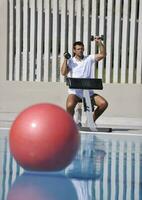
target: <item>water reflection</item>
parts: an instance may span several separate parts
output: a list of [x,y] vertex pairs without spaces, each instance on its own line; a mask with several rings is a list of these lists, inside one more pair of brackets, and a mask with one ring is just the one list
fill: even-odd
[[74,186],[70,180],[66,177],[62,175],[44,174],[45,175],[37,174],[32,174],[24,173],[16,179],[9,192],[7,198],[7,200],[68,200],[77,200],[77,194]]
[[[63,176],[54,176],[54,177],[46,175],[43,176],[39,175],[30,175],[24,174],[18,178],[17,177],[21,172],[21,168],[18,166],[10,155],[7,143],[1,142],[3,146],[1,153],[0,151],[3,170],[2,179],[2,194],[0,189],[0,196],[2,196],[1,200],[6,200],[7,191],[11,188],[8,197],[14,200],[24,200],[29,198],[25,195],[31,194],[36,196],[30,196],[30,200],[36,200],[38,196],[38,200],[47,199],[47,198],[51,190],[54,196],[56,197],[51,200],[57,199],[68,200],[99,200],[97,199],[106,200],[120,200],[124,199],[131,200],[142,200],[142,137],[139,135],[126,136],[114,135],[102,135],[96,136],[89,134],[81,135],[81,146],[73,162],[62,172]],[[23,195],[20,197],[13,196],[13,193]],[[16,178],[16,181],[13,186],[12,182],[13,183]],[[19,180],[23,178],[23,182]],[[66,178],[65,176],[69,177],[70,179]]]
[[87,179],[95,180],[101,178],[101,177],[103,174],[103,168],[105,156],[106,154],[105,149],[105,145],[104,141],[99,139],[94,135],[92,135],[82,134],[81,139],[81,145],[79,150],[76,156],[73,161],[65,170],[65,174],[67,174],[67,176],[72,178]]
[[65,173],[68,177],[73,178],[75,178],[87,180],[96,180],[101,178],[103,174],[103,168],[104,162],[105,152],[100,150],[93,150],[95,151],[90,151],[91,155],[89,156],[86,155],[88,151],[84,151],[82,156],[81,157],[81,158],[77,155],[73,162],[66,168]]

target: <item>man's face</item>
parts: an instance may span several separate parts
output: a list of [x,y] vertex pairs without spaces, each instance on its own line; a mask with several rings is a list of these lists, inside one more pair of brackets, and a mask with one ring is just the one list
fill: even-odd
[[82,57],[83,55],[84,50],[84,46],[80,45],[76,45],[73,51],[74,51],[74,54],[79,57]]

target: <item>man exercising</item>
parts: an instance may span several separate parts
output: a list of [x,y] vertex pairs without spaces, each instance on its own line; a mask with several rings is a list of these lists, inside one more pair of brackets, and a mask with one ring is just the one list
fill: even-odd
[[[61,74],[66,77],[79,78],[92,78],[92,65],[95,61],[99,61],[106,57],[106,52],[105,47],[100,38],[101,37],[95,36],[95,41],[99,48],[99,52],[97,54],[85,56],[83,53],[84,51],[84,44],[80,41],[75,42],[73,45],[73,50],[74,56],[71,58],[68,59],[65,55],[63,63],[61,67]],[[73,117],[76,105],[80,102],[83,96],[83,90],[81,89],[69,89],[68,92],[69,94],[67,98],[66,104],[66,108],[67,112],[71,114]],[[93,90],[89,90],[89,92],[91,100],[93,107],[95,104],[97,108],[95,110],[93,114],[94,123],[98,117],[104,112],[108,105],[108,102],[101,96],[97,94],[95,94]]]

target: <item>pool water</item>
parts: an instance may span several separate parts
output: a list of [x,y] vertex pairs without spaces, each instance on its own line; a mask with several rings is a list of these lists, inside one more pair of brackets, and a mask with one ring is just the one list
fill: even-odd
[[87,132],[81,132],[81,146],[76,156],[70,165],[65,170],[54,173],[55,172],[49,173],[25,172],[15,161],[9,153],[8,137],[9,129],[1,129],[0,132],[0,200],[126,200],[142,200],[142,138],[141,134],[132,134],[127,131],[118,130],[111,133],[102,133],[94,134]]

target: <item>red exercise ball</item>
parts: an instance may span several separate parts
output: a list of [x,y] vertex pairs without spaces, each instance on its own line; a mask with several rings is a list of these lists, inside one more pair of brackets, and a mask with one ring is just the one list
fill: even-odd
[[10,132],[10,149],[11,153],[17,162],[22,167],[27,170],[40,171],[55,171],[64,169],[73,159],[78,149],[80,141],[80,137],[75,123],[71,116],[63,109],[60,107],[52,104],[44,103],[36,104],[30,107],[29,107],[19,114],[13,123]]

